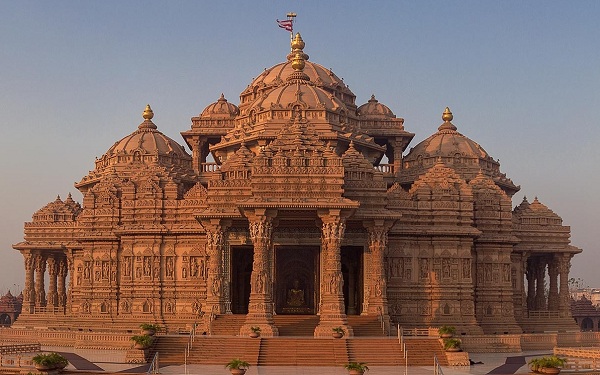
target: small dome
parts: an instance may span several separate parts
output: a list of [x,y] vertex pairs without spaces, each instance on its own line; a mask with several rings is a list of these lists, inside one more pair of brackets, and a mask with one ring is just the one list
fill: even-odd
[[555,213],[545,205],[540,202],[536,196],[532,203],[528,202],[525,196],[522,203],[513,210],[513,221],[524,224],[555,225],[562,225],[562,219],[559,215]]
[[447,106],[442,116],[444,123],[438,127],[438,131],[412,148],[403,160],[404,166],[403,183],[410,183],[440,160],[447,166],[453,169],[463,178],[468,181],[477,176],[480,172],[489,177],[511,197],[519,189],[506,175],[500,172],[500,163],[492,158],[479,144],[457,131],[457,127],[450,121],[454,118]]
[[75,221],[81,210],[80,203],[75,202],[72,198],[70,193],[64,203],[58,195],[56,200],[47,204],[33,215],[33,222],[66,222]]
[[143,114],[144,120],[133,133],[114,143],[103,156],[95,160],[95,169],[74,185],[84,193],[91,184],[95,183],[105,176],[131,176],[141,169],[160,167],[168,171],[170,175],[178,175],[180,179],[186,180],[196,176],[192,166],[192,157],[185,151],[184,147],[157,130],[157,126],[151,121],[154,115],[148,104]]
[[215,102],[207,106],[201,113],[200,117],[204,118],[209,117],[215,119],[219,118],[224,119],[233,119],[239,114],[239,110],[237,106],[233,104],[228,102],[225,98],[223,94],[221,94],[221,97]]
[[396,117],[389,107],[383,104],[378,102],[378,101],[373,94],[370,100],[366,103],[362,105],[358,108],[358,113],[362,118],[375,119],[387,119]]
[[191,164],[191,156],[185,151],[184,147],[157,130],[157,127],[151,120],[153,113],[149,105],[144,112],[144,120],[138,127],[136,131],[118,141],[96,162],[96,166],[102,168],[109,165],[120,164],[127,164],[139,162],[146,164],[153,163],[161,159],[169,164],[167,160],[186,162]]
[[453,118],[452,114],[447,106],[442,118],[445,122],[439,127],[437,132],[411,149],[410,153],[406,156],[405,160],[408,161],[414,160],[420,156],[424,158],[429,157],[453,157],[457,156],[470,158],[491,159],[487,152],[477,143],[469,138],[458,132],[456,127],[450,122]]

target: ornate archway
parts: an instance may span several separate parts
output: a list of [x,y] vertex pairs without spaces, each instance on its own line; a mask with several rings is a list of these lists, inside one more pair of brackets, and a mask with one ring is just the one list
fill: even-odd
[[318,282],[319,279],[318,272],[319,247],[313,246],[283,246],[276,248],[275,254],[276,266],[275,287],[274,300],[277,314],[316,314],[316,307],[319,293]]

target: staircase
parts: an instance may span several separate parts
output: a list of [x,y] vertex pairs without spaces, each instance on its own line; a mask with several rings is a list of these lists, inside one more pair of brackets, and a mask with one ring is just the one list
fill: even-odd
[[373,316],[347,315],[348,324],[353,328],[354,336],[385,336],[381,326],[381,323],[378,316]]
[[161,364],[170,365],[176,365],[184,363],[184,352],[190,336],[181,336],[156,336],[155,343],[150,350],[148,358],[153,358],[157,351],[159,354],[159,360]]
[[[188,363],[193,364],[200,364],[223,365],[235,358],[239,358],[253,365],[257,364],[262,339],[257,339],[237,337],[216,337],[200,336],[195,339],[193,346],[188,359]],[[163,362],[161,357],[161,363]]]
[[[364,362],[369,365],[378,366],[405,366],[404,358],[401,346],[397,339],[366,338],[364,339],[352,339],[346,340],[347,342],[349,360],[356,362]],[[430,364],[433,363],[433,355],[429,353],[430,360]],[[407,348],[409,352],[411,351]]]
[[345,340],[334,339],[290,338],[263,338],[258,362],[258,366],[341,366],[349,362]]
[[246,315],[224,314],[226,315],[218,315],[212,323],[211,326],[211,335],[216,336],[238,336],[240,331],[241,326],[245,323]]
[[319,321],[319,317],[315,315],[277,315],[273,317],[274,323],[277,327],[279,331],[279,336],[306,336],[313,337],[315,329]]
[[433,366],[433,358],[434,354],[437,356],[439,364],[442,366],[448,366],[448,362],[441,342],[436,338],[410,338],[405,340],[409,366]]

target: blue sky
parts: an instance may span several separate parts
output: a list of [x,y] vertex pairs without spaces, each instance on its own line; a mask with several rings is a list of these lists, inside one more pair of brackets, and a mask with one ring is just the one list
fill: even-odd
[[0,293],[24,284],[22,257],[10,246],[22,240],[24,220],[59,194],[63,199],[70,191],[78,202],[82,197],[72,185],[94,167],[94,162],[117,140],[137,129],[145,104],[151,103],[159,130],[183,144],[179,132],[189,129],[190,119],[222,94],[237,105],[240,92],[264,69],[284,60],[289,48],[289,35],[274,24],[290,10],[299,13],[295,30],[302,33],[310,59],[334,70],[357,95],[357,103],[365,103],[372,93],[405,120],[406,130],[416,133],[412,147],[436,131],[445,106],[451,107],[458,130],[482,145],[501,164],[501,168],[521,189],[512,202],[517,206],[525,195],[532,201],[535,196],[564,218],[564,223],[572,227],[572,243],[585,251],[574,259],[571,274],[599,288],[597,231],[600,220],[599,187],[600,145],[600,48],[599,1],[344,1],[268,1],[244,2],[222,1],[0,1],[0,193],[0,244],[3,251],[0,266]]

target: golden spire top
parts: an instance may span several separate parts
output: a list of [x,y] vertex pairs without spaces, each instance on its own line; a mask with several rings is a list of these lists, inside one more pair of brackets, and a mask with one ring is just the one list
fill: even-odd
[[300,34],[301,33],[296,33],[296,34],[294,38],[291,43],[292,52],[293,51],[298,50],[302,51],[305,46],[305,44]]
[[144,120],[138,127],[138,129],[157,129],[156,125],[150,120],[154,117],[154,114],[149,104],[148,103],[142,115],[144,119]]
[[453,116],[451,111],[450,111],[449,107],[446,107],[444,112],[442,116],[442,120],[445,122],[449,122],[453,120]]
[[453,119],[453,115],[448,106],[447,108],[446,106],[445,110],[442,115],[442,119],[444,122],[443,124],[439,126],[438,130],[440,131],[445,130],[451,130],[456,131],[457,127],[453,124],[451,122]]
[[291,61],[291,65],[294,71],[287,79],[288,81],[293,80],[301,80],[308,81],[311,79],[303,71],[305,66],[305,62],[310,57],[304,53],[303,50],[305,44],[301,37],[300,33],[297,33],[291,43],[292,52],[288,56],[288,60]]
[[143,113],[143,118],[146,120],[151,120],[154,116],[154,114],[149,104],[148,103]]

